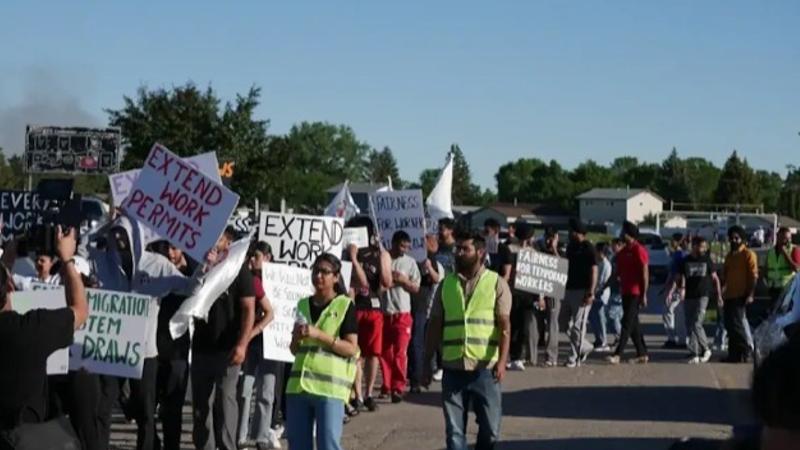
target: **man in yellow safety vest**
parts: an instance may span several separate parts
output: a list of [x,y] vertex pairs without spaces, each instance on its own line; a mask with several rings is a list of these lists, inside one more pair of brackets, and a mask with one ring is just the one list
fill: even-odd
[[[483,263],[486,253],[485,240],[479,233],[459,235],[455,249],[455,272],[447,275],[434,296],[426,343],[426,361],[430,361],[436,351],[441,348],[443,369],[442,392],[448,450],[467,450],[466,429],[467,410],[471,407],[475,411],[479,428],[475,450],[493,449],[499,440],[500,424],[502,415],[500,383],[504,377],[510,342],[510,323],[511,293],[507,282],[495,272],[486,268]],[[428,385],[432,377],[431,368],[426,366],[423,384]]]
[[791,244],[791,231],[786,227],[781,227],[776,234],[776,245],[768,251],[766,261],[766,270],[765,281],[768,287],[771,301],[770,306],[770,311],[778,300],[778,297],[800,267],[798,260],[797,249]]

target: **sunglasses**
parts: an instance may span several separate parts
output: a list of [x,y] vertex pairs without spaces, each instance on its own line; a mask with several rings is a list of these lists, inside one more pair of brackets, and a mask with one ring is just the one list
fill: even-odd
[[325,268],[314,268],[312,271],[313,275],[314,274],[330,275],[338,273],[334,270],[333,270]]

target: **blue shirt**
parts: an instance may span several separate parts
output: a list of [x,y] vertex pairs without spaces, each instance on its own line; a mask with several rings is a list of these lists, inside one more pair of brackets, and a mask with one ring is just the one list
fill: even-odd
[[682,249],[678,249],[671,253],[671,265],[670,270],[673,276],[674,275],[678,274],[681,270],[682,263],[686,256],[686,252]]

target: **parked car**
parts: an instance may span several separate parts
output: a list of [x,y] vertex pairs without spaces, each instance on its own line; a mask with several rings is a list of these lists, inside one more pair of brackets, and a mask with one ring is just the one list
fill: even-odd
[[648,251],[650,280],[659,283],[665,282],[669,274],[671,262],[671,258],[667,246],[659,234],[649,231],[641,231],[638,240]]
[[770,313],[769,317],[758,326],[753,333],[754,345],[754,362],[756,366],[766,358],[768,354],[787,341],[789,337],[800,332],[800,277],[795,276],[782,293],[779,301],[777,301],[774,308]]

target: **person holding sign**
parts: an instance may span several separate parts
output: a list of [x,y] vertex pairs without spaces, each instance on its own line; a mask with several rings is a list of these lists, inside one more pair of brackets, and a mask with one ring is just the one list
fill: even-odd
[[[435,295],[426,342],[426,360],[430,360],[441,346],[444,371],[442,382],[442,397],[446,430],[447,450],[467,450],[466,428],[469,408],[475,410],[479,429],[475,449],[493,449],[500,440],[500,428],[502,413],[500,384],[504,378],[510,343],[510,329],[511,293],[507,282],[495,272],[485,268],[483,263],[486,253],[484,237],[476,233],[458,236],[455,264],[457,273],[447,275]],[[424,377],[424,385],[429,385],[432,379],[431,367],[427,366]]]
[[326,253],[319,256],[312,267],[312,282],[314,286],[314,294],[299,301],[297,308],[297,320],[292,334],[291,351],[296,357],[287,386],[287,432],[290,449],[313,449],[313,426],[316,422],[316,442],[318,450],[341,450],[341,438],[344,416],[344,403],[349,399],[355,376],[356,367],[355,360],[359,353],[356,315],[353,303],[344,293],[340,278],[341,263],[335,256]]
[[[57,253],[62,262],[61,275],[65,286],[66,308],[52,310],[37,309],[22,315],[12,311],[11,305],[14,288],[11,275],[5,264],[0,263],[0,360],[4,361],[0,368],[0,442],[11,435],[28,439],[44,448],[67,448],[66,445],[74,441],[74,437],[64,432],[63,423],[51,427],[44,423],[49,420],[46,390],[46,362],[49,355],[56,350],[68,346],[72,343],[75,331],[83,325],[88,316],[88,306],[84,287],[73,258],[76,248],[75,230],[71,229],[65,234],[58,226],[57,233]],[[48,431],[58,428],[62,439],[44,442],[49,435],[36,433],[38,428],[28,429],[33,435],[27,435],[17,428],[23,424],[36,424]]]
[[587,228],[579,219],[570,219],[570,237],[566,252],[569,263],[565,297],[562,307],[565,311],[565,316],[569,318],[567,333],[570,345],[570,354],[565,366],[569,368],[577,367],[581,362],[585,360],[594,348],[591,342],[588,342],[585,335],[590,311],[594,301],[598,280],[598,267],[595,247],[586,238]]

